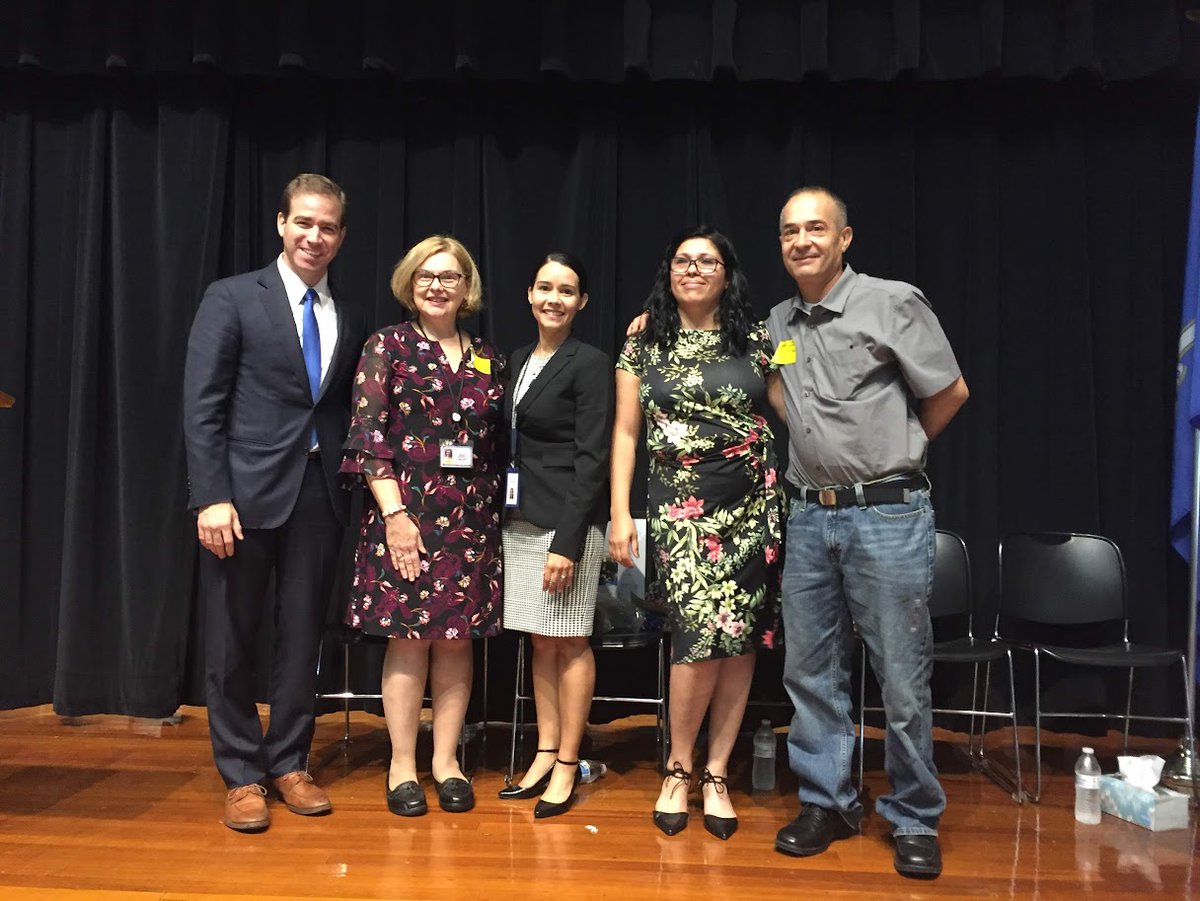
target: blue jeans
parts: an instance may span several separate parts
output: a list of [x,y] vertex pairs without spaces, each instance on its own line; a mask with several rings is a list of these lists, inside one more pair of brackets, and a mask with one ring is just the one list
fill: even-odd
[[935,542],[934,514],[927,490],[912,490],[909,503],[831,509],[793,498],[788,522],[782,592],[786,652],[784,682],[795,709],[788,736],[789,763],[799,779],[799,800],[839,811],[852,823],[862,817],[862,808],[851,782],[851,763],[855,740],[850,684],[854,651],[853,627],[856,623],[881,687],[886,716],[885,767],[892,790],[876,800],[876,811],[894,825],[893,834],[935,834],[946,801],[933,761],[930,687],[932,630],[927,605],[931,585]]

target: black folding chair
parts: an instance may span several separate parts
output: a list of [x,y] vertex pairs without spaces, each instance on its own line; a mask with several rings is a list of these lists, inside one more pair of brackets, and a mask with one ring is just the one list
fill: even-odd
[[[1106,537],[1075,533],[1025,533],[1006,536],[1000,544],[1000,581],[999,626],[1013,644],[1033,653],[1035,680],[1035,757],[1037,772],[1035,802],[1041,798],[1041,721],[1046,718],[1089,718],[1124,720],[1124,748],[1128,752],[1130,722],[1135,719],[1185,724],[1189,748],[1193,746],[1194,730],[1186,656],[1182,650],[1133,643],[1129,639],[1129,614],[1125,565],[1118,546]],[[1125,713],[1106,712],[1044,711],[1041,705],[1041,663],[1043,655],[1069,665],[1128,669]],[[1178,663],[1184,683],[1185,717],[1135,715],[1131,713],[1134,671],[1139,668],[1169,667]],[[1074,646],[1046,643],[1017,633],[1022,627],[1036,631],[1038,626],[1094,627],[1082,631],[1101,638]]]
[[[968,755],[973,768],[982,772],[1011,794],[1014,800],[1021,804],[1026,794],[1022,788],[1016,716],[1012,646],[995,635],[979,638],[974,635],[974,599],[969,555],[963,539],[955,533],[937,530],[933,583],[928,609],[939,638],[932,647],[932,659],[936,663],[972,666],[970,708],[933,707],[934,715],[970,716]],[[1007,719],[1011,724],[1015,774],[1011,774],[986,757],[984,743],[989,716]],[[861,658],[858,785],[862,791],[866,713],[883,713],[882,707],[867,707],[865,703],[868,658],[866,644],[860,642]],[[1002,659],[1007,660],[1009,710],[989,710],[991,663]],[[979,668],[985,666],[982,699],[979,694]]]

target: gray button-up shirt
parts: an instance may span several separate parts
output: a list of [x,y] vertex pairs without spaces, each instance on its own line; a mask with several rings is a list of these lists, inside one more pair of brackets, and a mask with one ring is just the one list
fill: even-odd
[[779,358],[781,343],[794,341],[796,362],[780,366],[784,389],[790,453],[787,477],[794,485],[812,487],[847,486],[923,470],[928,440],[917,416],[916,401],[945,389],[961,375],[951,347],[926,298],[913,285],[857,274],[847,264],[837,283],[821,303],[806,312],[798,295],[773,307],[767,324]]

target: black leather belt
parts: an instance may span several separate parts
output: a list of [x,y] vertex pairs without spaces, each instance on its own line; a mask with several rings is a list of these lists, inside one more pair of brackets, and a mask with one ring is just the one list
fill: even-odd
[[928,487],[928,480],[923,475],[900,478],[880,483],[861,485],[861,500],[855,487],[806,488],[800,489],[785,480],[783,482],[785,493],[791,498],[828,507],[843,507],[897,503],[907,503],[909,499],[909,491],[916,489],[924,489]]

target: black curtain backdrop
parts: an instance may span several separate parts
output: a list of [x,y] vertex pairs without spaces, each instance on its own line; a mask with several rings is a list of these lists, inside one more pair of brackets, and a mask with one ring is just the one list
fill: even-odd
[[[1008,530],[1059,529],[1110,534],[1127,555],[1138,640],[1179,644],[1186,616],[1185,571],[1166,544],[1175,358],[1196,101],[1194,37],[1173,2],[802,2],[448,3],[437,7],[345,2],[331,14],[310,4],[26,3],[0,7],[0,385],[18,400],[0,415],[0,708],[52,702],[60,713],[161,716],[202,698],[193,523],[186,513],[179,393],[187,332],[206,283],[265,264],[280,250],[273,220],[281,187],[298,171],[325,171],[349,192],[348,237],[332,272],[341,298],[364,305],[379,325],[401,318],[386,286],[391,267],[407,247],[430,232],[452,231],[477,254],[488,306],[474,326],[509,351],[535,336],[523,294],[531,267],[545,250],[568,247],[589,262],[592,302],[577,324],[580,336],[612,353],[644,297],[665,241],[677,229],[702,220],[724,229],[739,247],[760,313],[792,292],[778,257],[777,213],[789,189],[806,183],[827,184],[847,198],[856,238],[848,258],[858,271],[914,282],[931,298],[963,366],[973,397],[930,454],[939,525],[962,532],[972,550],[979,590],[994,600],[997,539]],[[1135,700],[1146,712],[1165,711],[1181,697],[1176,678],[1142,682]],[[511,644],[493,647],[494,715],[505,709]],[[1102,683],[1072,676],[1050,687],[1075,699],[1103,696]]]

